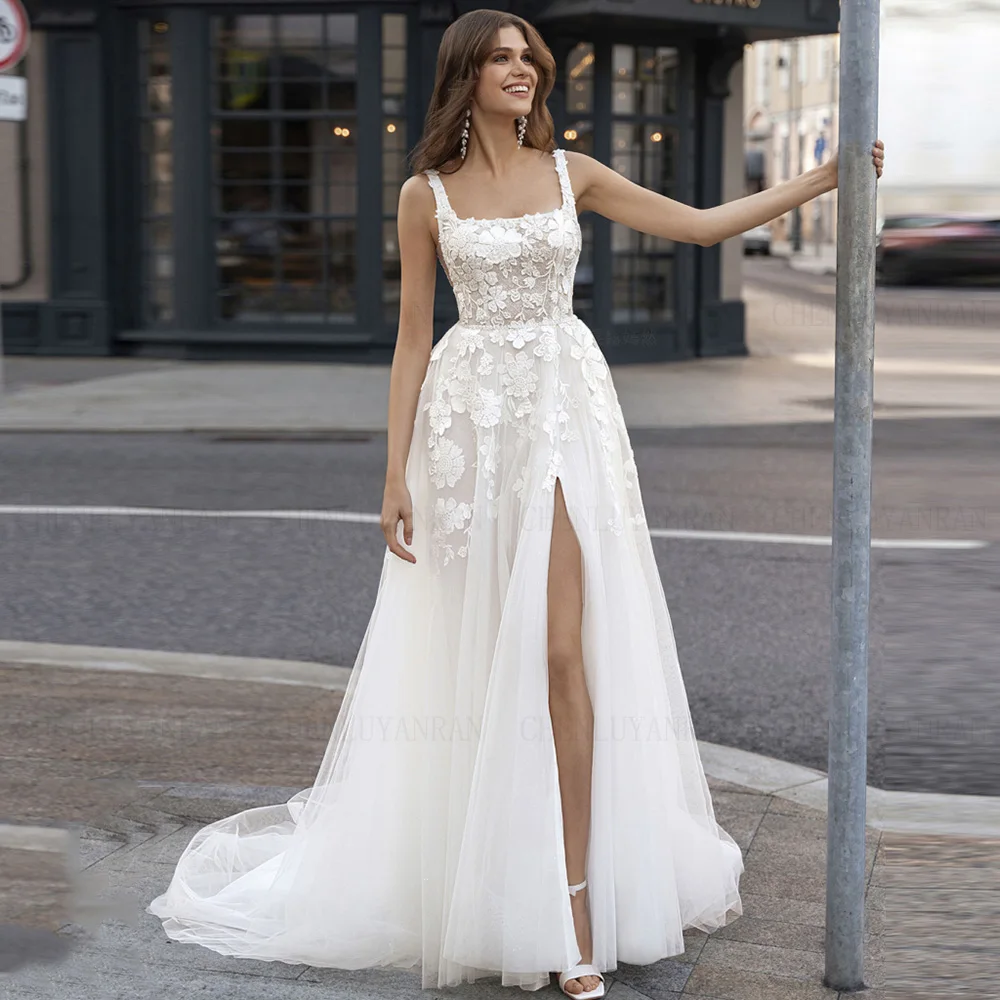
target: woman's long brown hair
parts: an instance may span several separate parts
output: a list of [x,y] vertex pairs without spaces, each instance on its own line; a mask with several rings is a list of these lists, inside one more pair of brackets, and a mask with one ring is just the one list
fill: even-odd
[[438,168],[461,155],[461,134],[477,83],[480,69],[495,46],[497,34],[502,27],[513,26],[521,31],[531,51],[538,79],[523,141],[525,146],[549,152],[555,148],[553,119],[545,103],[555,82],[555,60],[536,29],[522,18],[510,13],[488,9],[479,9],[463,14],[445,29],[438,54],[435,84],[425,120],[423,135],[410,154],[411,171],[415,174],[430,168]]

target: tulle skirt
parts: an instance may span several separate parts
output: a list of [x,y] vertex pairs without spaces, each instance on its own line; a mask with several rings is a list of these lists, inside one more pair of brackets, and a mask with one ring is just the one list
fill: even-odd
[[589,329],[576,317],[542,330],[505,332],[498,350],[475,328],[453,327],[435,347],[421,391],[405,475],[414,507],[413,565],[386,551],[376,601],[315,782],[283,804],[246,810],[201,828],[186,846],[165,892],[148,904],[170,937],[234,956],[345,969],[391,966],[420,969],[423,988],[440,988],[499,974],[502,983],[534,991],[580,960],[568,892],[558,771],[548,707],[547,620],[548,563],[556,477],[581,547],[584,581],[583,640],[585,675],[594,712],[592,811],[587,867],[594,964],[608,972],[620,963],[645,964],[684,952],[684,928],[716,929],[740,914],[741,851],[715,820],[692,726],[667,605],[644,516],[633,456],[610,374]]

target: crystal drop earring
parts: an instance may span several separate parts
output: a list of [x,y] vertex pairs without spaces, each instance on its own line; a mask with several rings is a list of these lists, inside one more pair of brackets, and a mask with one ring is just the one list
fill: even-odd
[[518,148],[522,146],[526,129],[527,121],[527,116],[521,116],[518,118],[517,133]]
[[471,114],[471,108],[468,108],[466,113],[464,125],[461,138],[461,158],[464,160],[466,156],[469,133],[469,125]]

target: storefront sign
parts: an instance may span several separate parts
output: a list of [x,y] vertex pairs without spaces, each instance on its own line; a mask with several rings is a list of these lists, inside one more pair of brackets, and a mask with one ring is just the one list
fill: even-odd
[[759,8],[761,4],[761,0],[691,0],[693,4],[708,6],[715,6],[738,7],[754,9]]
[[27,50],[30,35],[28,18],[20,0],[0,0],[0,72],[8,71],[18,64]]
[[24,77],[0,76],[0,121],[24,121],[27,116],[27,83]]

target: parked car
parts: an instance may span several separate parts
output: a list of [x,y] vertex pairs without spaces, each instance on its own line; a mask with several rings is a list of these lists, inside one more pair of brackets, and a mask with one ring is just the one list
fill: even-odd
[[876,279],[879,284],[888,285],[914,284],[931,281],[975,277],[992,277],[1000,280],[1000,217],[955,212],[951,214],[915,214],[887,216],[877,229],[876,248]]
[[771,231],[769,225],[761,225],[747,231],[743,234],[743,254],[754,254],[771,255]]

